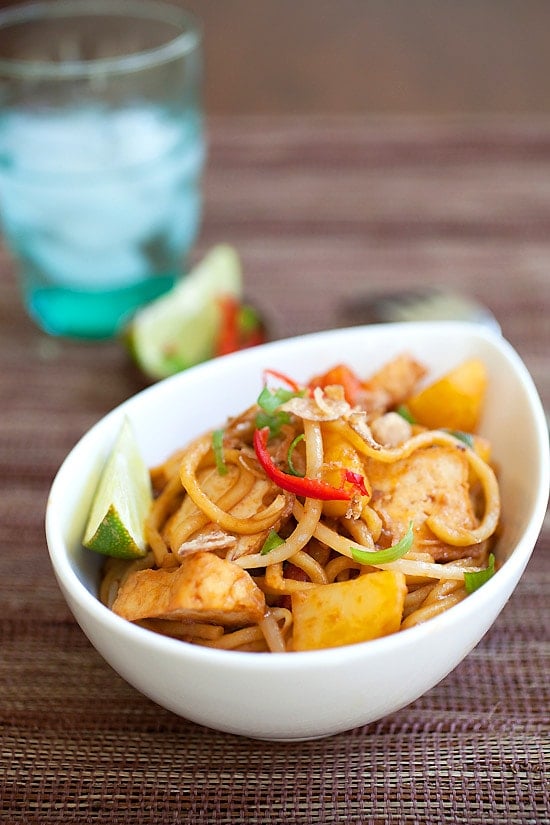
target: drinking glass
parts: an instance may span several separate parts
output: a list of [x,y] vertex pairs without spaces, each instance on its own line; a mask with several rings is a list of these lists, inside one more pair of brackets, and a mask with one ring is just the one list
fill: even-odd
[[4,236],[18,267],[25,304],[34,320],[48,333],[87,338],[109,338],[117,333],[137,308],[169,289],[180,276],[199,227],[201,207],[200,179],[205,156],[201,107],[201,31],[196,19],[180,8],[155,0],[47,0],[12,7],[0,12],[0,213]]

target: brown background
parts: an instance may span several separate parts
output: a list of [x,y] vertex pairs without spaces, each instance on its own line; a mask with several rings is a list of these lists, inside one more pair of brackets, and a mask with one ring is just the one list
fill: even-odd
[[185,0],[185,5],[201,16],[204,22],[207,75],[207,107],[211,113],[388,112],[499,112],[550,111],[550,3],[538,0],[316,0]]
[[[174,0],[199,15],[204,22],[206,66],[206,107],[209,114],[331,112],[424,112],[442,114],[457,112],[550,112],[550,2],[538,0]],[[14,3],[0,1],[0,8]]]

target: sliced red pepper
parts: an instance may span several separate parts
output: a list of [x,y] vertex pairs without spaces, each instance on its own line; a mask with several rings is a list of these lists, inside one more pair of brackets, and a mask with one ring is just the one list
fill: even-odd
[[267,443],[270,431],[268,427],[254,430],[253,442],[256,455],[260,464],[270,479],[276,483],[282,489],[300,496],[326,501],[337,500],[350,500],[353,494],[341,488],[336,488],[325,482],[307,477],[294,476],[283,472],[275,465],[267,448]]
[[345,397],[349,404],[353,406],[357,403],[358,399],[363,388],[363,384],[361,380],[349,367],[344,364],[338,364],[330,369],[324,374],[314,377],[309,383],[310,390],[316,387],[324,388],[330,385],[339,385],[343,387]]
[[[251,307],[243,304],[236,298],[232,296],[222,296],[218,302],[221,314],[221,321],[219,334],[215,346],[215,355],[219,356],[224,355],[243,349],[249,348],[265,342],[266,338],[264,326],[258,313]],[[243,321],[243,314],[246,310],[253,319],[253,323],[245,325]]]
[[219,304],[222,316],[222,320],[219,337],[217,341],[215,354],[218,356],[225,355],[237,351],[239,347],[238,321],[239,303],[236,299],[230,296],[225,296],[219,300]]
[[245,348],[251,348],[266,342],[266,338],[265,334],[261,328],[257,328],[259,329],[252,331],[247,339],[246,338]]
[[345,480],[352,484],[359,492],[362,496],[368,496],[370,495],[366,487],[364,477],[360,474],[345,468],[343,472]]
[[264,382],[267,383],[266,379],[268,375],[271,376],[286,383],[293,391],[297,393],[301,392],[304,388],[298,384],[295,380],[288,376],[284,373],[273,369],[264,369]]

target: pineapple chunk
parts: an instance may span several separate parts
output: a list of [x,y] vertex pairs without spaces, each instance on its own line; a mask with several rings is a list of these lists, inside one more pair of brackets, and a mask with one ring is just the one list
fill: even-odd
[[[373,489],[372,507],[384,522],[386,532],[390,535],[392,543],[399,541],[405,534],[410,521],[414,522],[414,549],[429,551],[437,562],[448,553],[450,547],[434,535],[426,523],[431,515],[445,516],[446,523],[473,530],[478,524],[469,490],[469,468],[465,450],[444,446],[435,446],[418,450],[407,458],[387,464],[371,459],[367,460],[367,474]],[[463,553],[463,548],[459,548],[459,558]]]
[[[360,456],[356,449],[338,432],[331,427],[330,422],[326,422],[322,426],[324,453],[324,468],[322,474],[322,480],[337,488],[342,487],[352,492],[353,488],[351,484],[343,480],[343,471],[347,469],[364,477],[365,469]],[[350,505],[348,501],[324,501],[323,506],[323,513],[327,516],[333,518],[340,518],[345,516]]]
[[464,362],[435,382],[407,400],[407,406],[414,417],[419,423],[434,430],[443,427],[453,430],[461,430],[467,433],[474,433],[478,424],[487,385],[487,372],[483,363],[476,358]]
[[355,579],[334,583],[292,593],[292,606],[294,618],[293,650],[300,651],[335,647],[369,640],[397,632],[400,628],[406,591],[405,576],[401,573],[387,570],[362,575]]
[[411,394],[420,380],[426,373],[425,368],[405,352],[384,364],[381,369],[369,378],[365,383],[365,388],[372,390],[379,390],[386,394],[388,406],[395,406],[405,401]]
[[471,359],[464,362],[441,378],[407,400],[407,405],[414,418],[421,424],[431,429],[446,428],[471,433],[476,431],[484,399],[487,382],[486,368],[483,363],[477,359]]

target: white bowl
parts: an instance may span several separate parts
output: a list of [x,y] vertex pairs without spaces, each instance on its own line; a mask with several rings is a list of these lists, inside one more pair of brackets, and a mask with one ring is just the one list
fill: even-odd
[[[46,516],[47,541],[56,577],[74,616],[96,649],[123,678],[158,704],[192,721],[220,730],[256,738],[286,740],[322,737],[366,724],[409,704],[445,677],[483,637],[511,595],[529,559],[543,522],[549,487],[548,434],[543,410],[532,380],[514,349],[498,335],[474,324],[446,322],[380,325],[325,332],[273,343],[215,360],[156,384],[121,405],[96,424],[71,451],[59,471],[51,489]],[[366,376],[393,355],[406,350],[421,360],[437,375],[469,357],[480,357],[488,367],[490,383],[481,431],[491,439],[499,468],[502,497],[503,529],[496,553],[502,566],[490,581],[449,611],[418,627],[378,640],[327,650],[274,655],[215,650],[164,637],[135,626],[112,613],[96,597],[101,558],[80,547],[84,524],[100,469],[124,416],[130,417],[148,465],[160,462],[177,447],[208,428],[222,426],[227,416],[240,412],[259,395],[263,368],[279,369],[302,381],[342,360]]]

